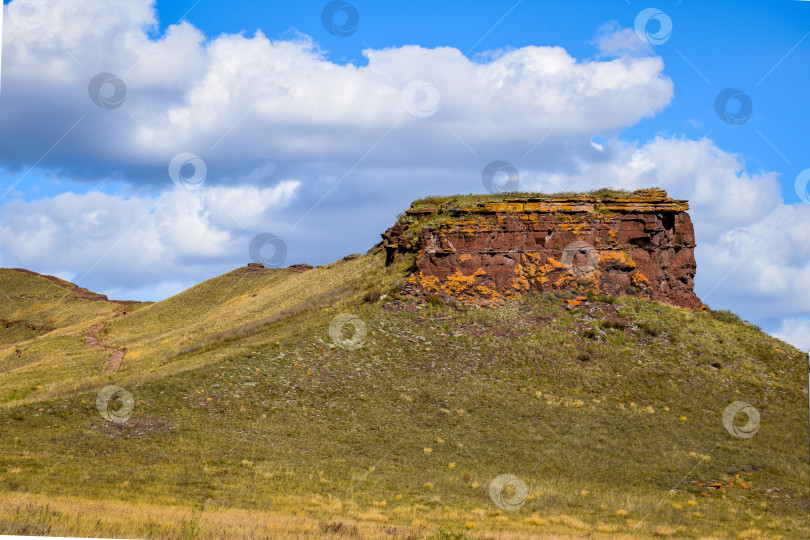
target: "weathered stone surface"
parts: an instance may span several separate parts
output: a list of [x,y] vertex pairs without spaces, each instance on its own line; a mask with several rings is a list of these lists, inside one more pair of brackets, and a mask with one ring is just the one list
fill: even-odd
[[[528,198],[506,198],[497,202],[482,202],[469,208],[423,207],[409,209],[396,225],[382,235],[389,264],[404,253],[416,253],[416,269],[409,281],[410,289],[423,294],[447,294],[468,302],[493,301],[532,291],[573,290],[592,290],[596,293],[614,295],[633,294],[687,308],[697,308],[702,304],[693,291],[693,280],[696,270],[694,233],[686,201],[669,199],[664,190],[640,190],[631,194],[603,198],[591,196]],[[424,220],[432,220],[430,226],[419,226]]]

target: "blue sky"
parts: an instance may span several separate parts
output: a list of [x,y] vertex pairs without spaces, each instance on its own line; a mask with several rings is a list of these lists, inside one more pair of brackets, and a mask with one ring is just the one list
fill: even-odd
[[[356,28],[338,37],[322,23],[327,2],[192,1],[16,0],[5,4],[0,114],[0,264],[54,274],[115,297],[157,300],[247,262],[249,241],[258,233],[272,233],[285,241],[288,263],[322,264],[369,248],[412,199],[426,195],[483,191],[479,172],[490,160],[505,160],[520,170],[520,189],[550,191],[610,186],[634,188],[658,185],[691,202],[698,243],[696,291],[712,307],[730,309],[793,343],[810,348],[810,248],[804,239],[810,227],[810,206],[796,189],[796,178],[809,167],[810,2],[784,0],[769,2],[628,1],[346,2],[360,18]],[[174,157],[195,155],[207,172],[198,189],[191,189],[168,171]],[[717,97],[730,88],[752,105],[751,114],[735,125],[723,120],[717,110]],[[120,102],[110,102],[116,80],[123,84]],[[741,101],[731,100],[721,112],[734,116]],[[671,34],[661,36],[660,21],[671,21]],[[339,11],[333,21],[339,28],[345,21]],[[198,172],[186,163],[182,176]],[[91,90],[96,79],[106,94]]]

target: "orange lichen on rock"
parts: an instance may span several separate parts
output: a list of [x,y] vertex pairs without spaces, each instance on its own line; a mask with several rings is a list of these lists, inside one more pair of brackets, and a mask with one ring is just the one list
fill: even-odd
[[531,286],[529,281],[522,271],[522,269],[518,269],[517,274],[511,284],[511,287],[516,290],[525,292],[530,290]]
[[600,266],[604,265],[608,267],[622,268],[628,270],[636,269],[636,264],[627,252],[623,250],[618,251],[614,250],[603,250],[599,252],[600,262]]
[[475,276],[469,276],[462,274],[460,270],[444,279],[440,287],[441,291],[454,296],[461,296],[471,287],[476,284]]
[[412,275],[409,279],[410,282],[420,286],[427,290],[431,292],[439,292],[441,288],[440,282],[438,278],[434,276],[425,276],[421,271],[417,277]]
[[640,272],[636,272],[631,275],[631,281],[632,285],[641,288],[645,288],[650,286],[650,282],[646,276]]
[[581,214],[562,214],[558,215],[559,227],[563,230],[572,232],[576,235],[582,234],[585,230],[590,228],[593,224],[591,214],[587,213]]

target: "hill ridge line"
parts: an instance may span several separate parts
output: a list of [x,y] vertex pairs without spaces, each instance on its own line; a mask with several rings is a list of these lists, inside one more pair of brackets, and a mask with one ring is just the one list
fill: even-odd
[[55,276],[43,274],[30,270],[22,268],[10,268],[10,270],[46,279],[55,285],[67,290],[74,294],[78,298],[90,301],[97,301],[128,305],[139,303],[139,301],[131,300],[111,300],[106,295],[94,292],[70,282],[62,279]]

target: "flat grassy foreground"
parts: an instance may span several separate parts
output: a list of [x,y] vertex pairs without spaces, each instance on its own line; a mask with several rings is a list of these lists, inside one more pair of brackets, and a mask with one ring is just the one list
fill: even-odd
[[[193,288],[173,298],[118,317],[90,310],[80,320],[53,321],[54,330],[11,343],[0,354],[0,533],[155,538],[518,538],[581,537],[810,538],[806,360],[804,354],[726,312],[689,311],[639,299],[535,295],[490,308],[468,308],[434,297],[424,304],[395,295],[405,267],[383,269],[381,252],[305,272],[237,270]],[[723,423],[723,411],[735,400],[750,403],[760,415],[759,431],[747,439],[732,435]],[[119,385],[132,394],[134,406],[124,422],[109,422],[97,410],[96,398],[107,385]],[[107,316],[101,343],[128,350],[118,371],[106,372],[98,351],[83,350],[82,332]],[[4,305],[3,318],[31,321],[60,309],[37,311],[19,299]],[[347,327],[330,337],[329,326],[341,312],[357,317],[367,332],[362,340]],[[503,473],[518,478],[499,495],[491,497],[490,484]],[[741,430],[749,418],[741,413],[734,424]]]

